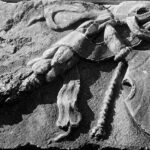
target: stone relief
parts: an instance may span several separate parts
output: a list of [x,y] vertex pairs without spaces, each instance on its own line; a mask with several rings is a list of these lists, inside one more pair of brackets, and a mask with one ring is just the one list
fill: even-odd
[[[20,74],[16,77],[14,72],[11,74],[2,74],[1,77],[0,89],[1,101],[2,104],[12,103],[21,97],[35,89],[37,89],[47,83],[55,82],[60,75],[63,80],[63,84],[57,95],[58,117],[56,121],[56,126],[62,130],[56,133],[56,135],[48,140],[48,144],[65,140],[69,136],[74,134],[73,128],[77,128],[82,120],[82,114],[78,109],[77,103],[81,86],[79,65],[80,61],[87,61],[98,64],[112,60],[117,64],[110,81],[105,92],[101,106],[101,108],[97,114],[98,118],[95,124],[91,128],[88,134],[90,139],[94,139],[97,141],[104,139],[106,133],[104,127],[107,120],[108,112],[111,106],[110,104],[116,94],[117,89],[121,84],[122,91],[125,96],[123,99],[124,104],[129,115],[138,127],[142,129],[144,133],[150,134],[150,126],[149,111],[150,107],[149,102],[149,61],[150,53],[148,48],[150,36],[150,2],[126,2],[113,6],[97,5],[93,3],[77,2],[64,2],[56,1],[52,2],[46,1],[38,1],[32,3],[17,13],[11,18],[7,20],[1,28],[1,32],[8,32],[22,20],[26,20],[25,13],[33,8],[38,10],[40,5],[40,13],[30,18],[27,22],[26,27],[31,27],[40,22],[45,22],[48,27],[57,32],[61,32],[70,29],[74,26],[75,28],[56,42],[50,45],[39,57],[30,59],[21,73],[19,69]],[[65,20],[61,20],[62,15],[66,17]],[[2,37],[1,41],[6,41]],[[29,41],[30,43],[30,39],[23,39]]]

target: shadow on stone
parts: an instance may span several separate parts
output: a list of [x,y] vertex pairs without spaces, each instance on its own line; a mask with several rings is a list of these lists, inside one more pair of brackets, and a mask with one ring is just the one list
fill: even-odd
[[23,120],[22,115],[28,115],[32,113],[33,113],[34,109],[36,109],[37,106],[43,104],[51,104],[56,103],[56,100],[57,94],[60,88],[61,84],[60,78],[59,80],[43,86],[37,89],[32,92],[28,93],[29,94],[24,97],[22,97],[13,102],[6,104],[2,105],[0,109],[0,126],[7,125],[13,125],[18,123],[22,121]]

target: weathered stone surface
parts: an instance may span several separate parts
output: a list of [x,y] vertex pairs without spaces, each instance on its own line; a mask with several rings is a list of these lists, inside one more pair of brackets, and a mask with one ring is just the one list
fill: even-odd
[[[108,118],[105,129],[108,132],[105,140],[97,142],[89,138],[89,132],[91,128],[96,122],[98,111],[100,110],[104,95],[116,65],[112,60],[98,64],[82,60],[79,65],[79,70],[81,78],[81,89],[77,105],[82,116],[82,120],[79,126],[74,128],[72,134],[63,141],[49,145],[48,140],[54,136],[60,130],[55,125],[58,115],[58,110],[56,104],[57,95],[59,90],[62,85],[62,79],[58,77],[58,80],[48,84],[46,84],[18,99],[1,105],[0,114],[0,148],[15,148],[20,146],[33,145],[41,148],[56,147],[60,149],[78,149],[83,147],[87,148],[100,149],[107,147],[125,149],[123,148],[132,149],[139,149],[142,147],[150,147],[150,136],[143,132],[132,120],[125,108],[123,101],[124,95],[122,95],[120,90],[116,91],[116,99],[112,102],[112,106]],[[29,19],[42,13],[42,7],[39,3],[35,9],[34,4],[36,3],[31,1],[29,2],[22,2],[14,4],[0,2],[0,27],[1,29],[5,27],[5,31],[1,30],[0,35],[0,81],[5,79],[8,83],[11,79],[15,79],[21,74],[26,73],[27,66],[26,65],[29,60],[35,57],[39,56],[55,42],[71,31],[71,30],[60,32],[55,32],[48,27],[45,21],[37,22],[31,26],[27,26]],[[22,17],[17,17],[14,23],[7,27],[5,25],[7,20],[17,15],[19,11]]]

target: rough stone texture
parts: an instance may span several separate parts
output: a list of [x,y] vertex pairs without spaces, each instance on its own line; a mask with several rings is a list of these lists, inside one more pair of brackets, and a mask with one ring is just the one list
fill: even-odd
[[[121,2],[123,0],[113,0],[115,1],[109,0],[71,0],[72,1],[83,1],[88,2],[101,3],[113,3],[117,4]],[[16,3],[20,1],[31,1],[29,0],[0,0],[2,1],[10,3]],[[70,0],[66,0],[66,1],[70,1]]]
[[[132,149],[137,149],[149,147],[150,149],[150,136],[143,132],[132,120],[125,108],[123,101],[124,96],[120,90],[116,91],[117,94],[110,111],[106,125],[105,130],[107,130],[107,135],[105,140],[97,142],[89,138],[89,132],[91,128],[96,122],[98,111],[101,109],[104,93],[112,76],[113,71],[116,65],[112,60],[106,62],[96,63],[89,62],[82,60],[79,65],[79,68],[81,76],[81,90],[78,101],[78,108],[82,115],[82,120],[79,126],[73,129],[72,134],[63,141],[49,145],[47,143],[49,139],[54,136],[56,132],[60,130],[55,125],[58,114],[58,110],[56,104],[57,93],[62,85],[62,80],[60,77],[54,82],[44,85],[26,96],[17,100],[17,101],[2,105],[0,111],[0,148],[14,148],[29,145],[34,145],[41,148],[55,147],[61,149],[77,149],[81,148],[100,149],[107,147],[125,149],[123,148]],[[0,71],[1,79],[3,74],[5,78],[11,74],[15,77],[21,72],[26,72],[26,64],[29,60],[42,54],[44,50],[50,47],[50,45],[71,31],[57,32],[53,31],[46,25],[45,21],[39,22],[27,28],[27,23],[32,16],[40,14],[42,10],[39,4],[38,9],[35,9],[32,2],[7,3],[0,2],[0,28],[3,28],[6,20],[14,16],[16,12],[20,12],[26,9],[26,12],[20,20],[9,30],[7,32],[3,31],[0,32]]]

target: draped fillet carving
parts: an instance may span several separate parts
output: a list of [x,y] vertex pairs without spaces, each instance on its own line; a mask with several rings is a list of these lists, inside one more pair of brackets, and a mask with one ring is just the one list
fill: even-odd
[[[106,118],[107,111],[110,107],[110,103],[113,99],[114,89],[124,69],[124,65],[129,64],[123,80],[120,84],[123,88],[123,92],[125,92],[126,97],[124,101],[126,107],[133,120],[137,123],[139,127],[149,134],[150,134],[149,94],[150,90],[149,85],[149,50],[142,51],[141,46],[142,44],[150,41],[150,2],[126,2],[122,3],[117,6],[112,6],[109,8],[90,3],[80,2],[66,2],[48,2],[42,5],[43,10],[40,14],[30,19],[26,27],[30,27],[38,22],[45,21],[48,27],[56,31],[61,31],[69,29],[73,29],[73,26],[78,24],[77,28],[71,31],[66,36],[54,43],[37,58],[34,58],[28,62],[24,75],[20,74],[17,78],[13,73],[10,75],[3,75],[3,80],[0,84],[0,90],[1,102],[4,103],[16,99],[25,93],[30,92],[34,89],[44,85],[45,83],[53,81],[59,76],[63,77],[63,84],[57,96],[58,117],[55,125],[63,130],[55,135],[49,142],[56,142],[64,138],[73,133],[71,129],[78,126],[81,120],[81,115],[76,104],[78,99],[78,94],[80,90],[80,73],[78,70],[78,66],[81,59],[100,63],[104,60],[113,59],[117,64],[116,68],[104,96],[103,101],[98,117],[96,125],[89,132],[91,138],[103,137],[103,130]],[[1,30],[7,32],[23,18],[24,14],[23,11],[19,16],[14,14],[14,17],[6,21],[6,25],[3,26]],[[123,33],[124,29],[128,34]],[[30,7],[26,9],[30,9],[29,10],[35,6]],[[129,88],[128,92],[126,92],[126,88]],[[38,2],[35,7],[39,5]]]

